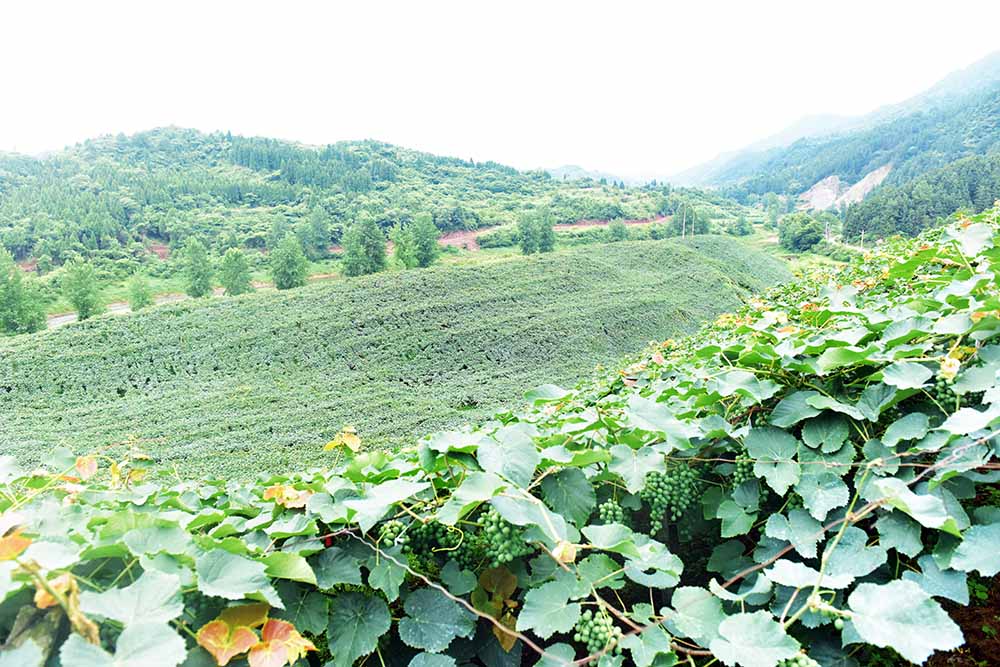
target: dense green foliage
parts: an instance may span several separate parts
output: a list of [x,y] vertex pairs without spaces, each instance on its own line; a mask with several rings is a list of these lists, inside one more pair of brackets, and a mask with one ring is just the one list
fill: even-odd
[[412,231],[415,247],[415,256],[418,267],[425,268],[433,264],[440,254],[440,249],[437,238],[437,230],[429,214],[423,213],[415,216]]
[[45,326],[45,315],[38,289],[34,282],[17,267],[11,255],[4,248],[0,248],[0,334],[32,333],[39,330]]
[[381,229],[371,216],[365,216],[351,224],[345,232],[343,238],[343,274],[350,277],[372,274],[384,270],[386,266],[386,239]]
[[892,185],[904,184],[922,174],[964,157],[989,153],[1000,147],[1000,88],[994,87],[940,106],[889,119],[871,126],[829,137],[802,139],[787,147],[777,148],[761,153],[752,153],[730,164],[712,178],[716,184],[732,184],[725,191],[743,201],[748,196],[769,193],[799,194],[829,175],[836,175],[848,183],[855,183],[868,173],[885,165],[893,165],[885,184]]
[[[237,248],[229,248],[221,260],[219,268],[219,280],[226,294],[233,296],[253,291],[249,264],[243,251]],[[298,276],[300,262],[296,265],[293,249],[290,257],[286,257],[289,253],[285,252],[279,247],[272,258],[275,283],[277,285],[277,274],[280,273],[283,284],[294,281]]]
[[328,440],[344,423],[354,423],[367,442],[377,446],[400,444],[410,434],[488,415],[515,394],[534,384],[539,373],[557,382],[574,381],[596,364],[617,360],[651,339],[693,331],[699,323],[739,304],[741,295],[761,289],[789,276],[781,263],[732,239],[707,237],[691,245],[669,241],[589,247],[466,267],[440,266],[313,285],[283,293],[259,293],[240,298],[164,305],[132,316],[67,326],[43,335],[0,340],[0,449],[36,463],[47,446],[71,440],[89,448],[138,436],[159,460],[187,472],[241,475],[320,462],[323,456],[311,445]]
[[306,282],[308,261],[298,237],[288,234],[277,246],[271,254],[270,261],[272,278],[276,289],[283,290],[303,286]]
[[204,245],[199,239],[193,237],[188,239],[184,248],[184,271],[186,283],[185,291],[189,297],[198,298],[209,295],[212,291],[212,280],[214,272],[212,262]]
[[863,231],[868,238],[879,238],[898,234],[913,236],[943,220],[957,211],[978,213],[992,207],[1000,195],[1000,154],[968,157],[927,173],[903,185],[880,187],[864,201],[849,208],[845,214],[844,237],[854,240],[859,240]]
[[135,312],[152,305],[154,301],[148,282],[144,276],[138,274],[129,279],[128,286],[128,301],[130,309]]
[[[550,383],[529,392],[526,411],[504,413],[474,429],[434,434],[391,458],[380,451],[359,453],[355,434],[345,429],[331,445],[343,452],[328,469],[260,478],[254,486],[214,479],[183,483],[143,479],[150,462],[131,449],[122,456],[56,454],[47,459],[49,470],[26,473],[4,459],[0,503],[7,526],[20,526],[0,542],[6,611],[29,603],[62,606],[73,630],[57,649],[63,667],[128,664],[132,655],[155,655],[160,666],[220,664],[245,655],[252,667],[281,667],[311,653],[321,665],[349,667],[361,658],[389,666],[624,664],[750,667],[850,667],[879,664],[887,648],[914,664],[962,645],[964,636],[940,603],[969,604],[968,576],[1000,573],[1000,515],[995,424],[1000,421],[1000,299],[993,267],[1000,259],[999,211],[913,242],[894,243],[841,273],[820,276],[773,291],[693,338],[659,344],[626,370],[567,391]],[[18,665],[37,667],[45,660],[41,648],[30,642],[21,647]]]
[[76,312],[79,320],[85,320],[103,311],[103,309],[97,277],[93,266],[89,263],[78,260],[73,260],[67,264],[66,269],[61,280],[62,288],[65,296]]
[[[536,252],[543,253],[554,251],[556,238],[552,217],[545,209],[522,216],[517,225],[517,237],[522,254],[528,255]],[[624,224],[619,221],[614,221],[610,224]]]
[[801,212],[788,215],[782,218],[778,227],[779,242],[785,249],[796,252],[805,252],[810,250],[823,239],[824,229],[823,223],[806,213]]
[[569,182],[553,180],[544,172],[523,172],[491,162],[480,163],[431,155],[372,141],[338,143],[317,149],[281,141],[163,128],[126,137],[121,135],[87,141],[66,151],[40,159],[0,154],[0,242],[18,258],[45,256],[58,265],[77,254],[143,261],[146,242],[153,240],[178,248],[192,235],[223,252],[230,246],[273,247],[289,230],[298,234],[309,257],[323,257],[329,244],[339,242],[343,228],[367,212],[385,233],[396,223],[410,224],[421,212],[429,215],[440,232],[513,222],[521,213],[548,204],[556,221],[652,216],[660,195],[655,189],[619,189],[589,181]]

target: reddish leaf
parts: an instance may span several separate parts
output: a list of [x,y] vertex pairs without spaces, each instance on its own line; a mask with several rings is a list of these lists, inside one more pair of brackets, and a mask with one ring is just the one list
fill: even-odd
[[82,456],[77,458],[75,468],[81,479],[86,480],[96,474],[98,467],[97,459],[93,456]]
[[208,623],[199,630],[196,636],[197,642],[201,646],[213,656],[220,667],[225,666],[234,657],[249,650],[258,643],[258,637],[249,627],[243,626],[232,628],[224,621],[218,619]]
[[283,667],[291,661],[288,648],[285,642],[265,641],[257,644],[251,649],[248,656],[248,660],[250,667]]
[[300,657],[305,656],[308,651],[315,651],[316,649],[312,642],[304,638],[290,622],[269,618],[262,631],[262,639],[266,642],[283,645],[287,650],[288,662],[293,663]]
[[262,640],[266,642],[278,641],[279,642],[286,642],[298,633],[294,625],[288,622],[276,619],[268,619],[262,630]]

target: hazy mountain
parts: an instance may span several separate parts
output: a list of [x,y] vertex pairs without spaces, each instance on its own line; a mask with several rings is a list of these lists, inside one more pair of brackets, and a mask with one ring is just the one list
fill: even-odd
[[[885,106],[863,116],[849,117],[830,115],[807,116],[781,131],[738,150],[724,153],[711,160],[674,175],[670,180],[678,184],[701,185],[729,185],[757,179],[762,187],[793,194],[804,192],[824,178],[836,176],[850,185],[877,169],[893,163],[890,182],[914,175],[967,155],[984,153],[993,144],[976,139],[984,129],[989,133],[995,122],[994,109],[987,98],[993,89],[1000,87],[1000,55],[998,51],[965,68],[950,74],[925,91],[899,103]],[[931,129],[957,138],[954,144],[948,147],[907,145],[907,135],[896,136],[908,127],[923,130]],[[956,107],[981,104],[986,104],[977,114],[956,113]],[[792,169],[801,167],[793,177],[772,179],[773,172]],[[901,157],[913,165],[915,157],[919,168],[899,171],[897,161]],[[935,150],[935,156],[926,158],[913,153]],[[887,147],[886,134],[897,143]]]

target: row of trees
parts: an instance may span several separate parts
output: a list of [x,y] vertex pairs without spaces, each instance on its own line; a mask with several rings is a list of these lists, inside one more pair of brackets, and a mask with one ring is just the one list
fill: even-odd
[[[243,250],[235,247],[228,248],[217,263],[199,238],[190,237],[181,252],[181,267],[186,294],[194,299],[212,295],[214,282],[219,281],[226,295],[234,296],[254,291],[251,264]],[[0,247],[0,332],[13,334],[34,332],[45,327],[46,319],[42,290],[37,280],[18,268],[11,253]],[[343,273],[349,277],[384,271],[387,265],[385,234],[371,216],[363,216],[345,232],[343,240]],[[396,225],[391,232],[395,257],[404,268],[428,267],[439,256],[438,231],[430,214],[421,214],[409,225]],[[75,259],[66,264],[59,278],[62,293],[82,321],[102,312],[104,307],[98,275],[93,263]],[[307,282],[309,259],[299,234],[290,232],[272,250],[269,257],[270,274],[276,289],[283,290],[299,287]],[[137,273],[129,279],[127,286],[130,309],[137,312],[155,302],[146,276]]]
[[[288,234],[281,240],[270,254],[269,266],[272,279],[277,290],[285,290],[301,286],[306,283],[308,268],[308,259],[299,239],[295,234]],[[190,238],[184,249],[184,272],[186,280],[186,293],[193,298],[200,298],[211,294],[216,270],[205,246],[198,239]],[[233,296],[253,291],[250,262],[240,248],[228,248],[220,261],[217,272],[219,281],[227,295]]]

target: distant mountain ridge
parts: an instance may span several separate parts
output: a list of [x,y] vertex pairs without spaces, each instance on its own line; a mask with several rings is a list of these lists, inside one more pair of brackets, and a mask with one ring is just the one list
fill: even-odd
[[[999,116],[993,93],[1000,91],[1000,54],[999,50],[961,70],[951,73],[928,89],[900,103],[884,106],[860,117],[826,115],[808,116],[776,134],[676,174],[670,181],[678,184],[712,186],[743,186],[749,192],[775,191],[795,195],[802,194],[835,175],[845,189],[864,179],[877,180],[872,174],[893,163],[888,181],[898,183],[964,156],[988,153],[1000,140],[996,132]],[[975,113],[967,113],[970,106],[975,108]]]

